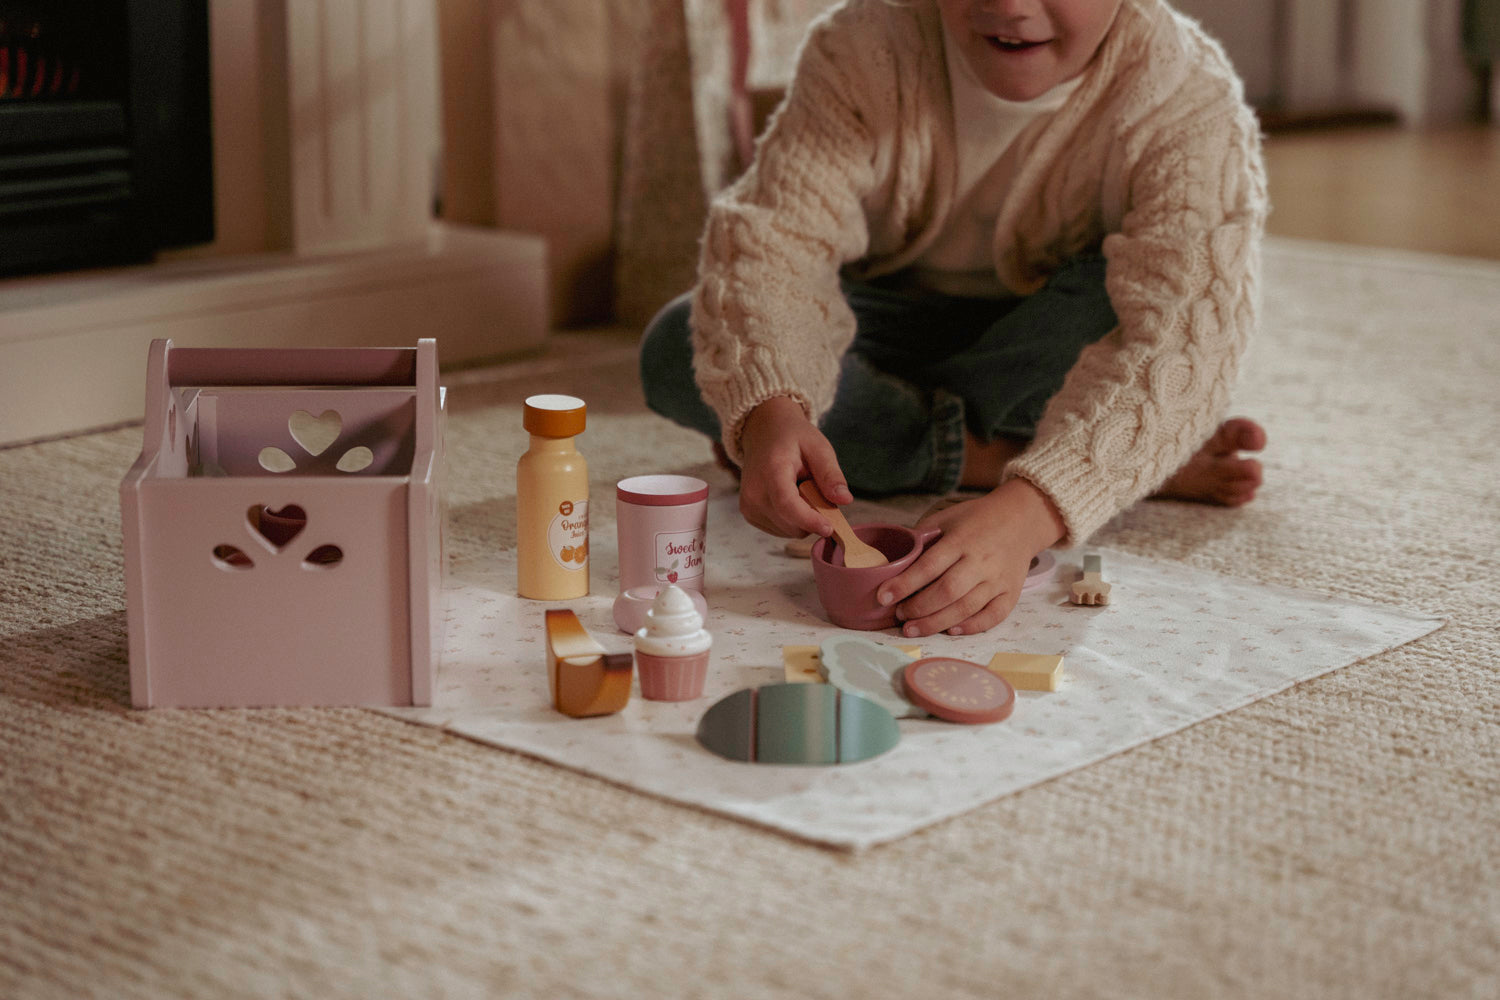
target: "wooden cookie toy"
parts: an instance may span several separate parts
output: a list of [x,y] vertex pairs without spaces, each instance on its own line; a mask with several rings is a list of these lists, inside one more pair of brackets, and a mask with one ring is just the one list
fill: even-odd
[[1015,691],[1009,683],[978,664],[949,657],[928,657],[907,665],[902,675],[905,694],[912,702],[939,718],[963,724],[982,724],[1002,721],[1012,713],[1016,699]]

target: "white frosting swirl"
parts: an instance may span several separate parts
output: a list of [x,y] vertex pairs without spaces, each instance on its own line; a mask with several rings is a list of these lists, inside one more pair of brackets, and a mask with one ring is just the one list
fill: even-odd
[[671,584],[659,592],[645,616],[645,625],[635,633],[634,644],[636,651],[655,656],[690,656],[708,651],[712,643],[712,637],[703,627],[703,620],[689,596],[681,587]]

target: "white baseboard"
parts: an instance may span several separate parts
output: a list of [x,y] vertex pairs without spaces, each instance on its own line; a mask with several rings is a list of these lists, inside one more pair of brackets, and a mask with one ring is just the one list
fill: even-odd
[[0,445],[76,432],[142,418],[147,350],[152,339],[169,336],[177,346],[218,347],[349,346],[414,346],[419,337],[435,337],[444,369],[540,349],[548,330],[546,243],[538,237],[435,223],[425,243],[366,252],[308,258],[282,255],[171,261],[138,267],[0,280]]

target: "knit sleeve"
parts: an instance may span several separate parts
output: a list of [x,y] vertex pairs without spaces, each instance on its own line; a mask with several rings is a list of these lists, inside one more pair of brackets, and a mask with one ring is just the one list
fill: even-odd
[[1129,187],[1129,206],[1119,231],[1104,238],[1107,290],[1119,322],[1115,331],[1085,350],[1042,416],[1034,441],[1007,471],[1034,483],[1056,503],[1067,526],[1066,544],[1082,543],[1117,512],[1156,489],[1204,443],[1224,417],[1241,360],[1257,320],[1261,240],[1267,203],[1258,129],[1251,112],[1236,100],[1228,112],[1177,118],[1186,124],[1163,130],[1134,165]]
[[744,419],[757,404],[776,396],[792,396],[815,421],[832,405],[840,358],[855,335],[855,319],[840,290],[839,267],[864,255],[869,240],[861,202],[873,184],[876,135],[885,114],[879,95],[853,76],[859,26],[848,19],[824,21],[805,42],[792,86],[758,145],[753,167],[711,204],[700,250],[699,281],[691,304],[695,377],[705,402],[717,412],[729,456],[740,460],[739,438]]

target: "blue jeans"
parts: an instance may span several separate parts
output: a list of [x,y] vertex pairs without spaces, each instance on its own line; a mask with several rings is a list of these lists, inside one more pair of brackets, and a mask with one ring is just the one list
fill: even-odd
[[[962,298],[902,287],[900,281],[844,282],[843,291],[857,319],[857,334],[843,358],[834,402],[818,426],[832,444],[853,492],[865,495],[917,492],[944,493],[959,485],[966,429],[983,442],[1002,437],[1030,440],[1047,402],[1056,393],[1084,347],[1104,337],[1117,323],[1104,286],[1104,258],[1092,254],[1069,262],[1031,297],[1006,299]],[[721,432],[716,414],[702,401],[693,378],[689,294],[672,301],[652,320],[642,339],[640,366],[647,405],[658,414],[717,439]]]

